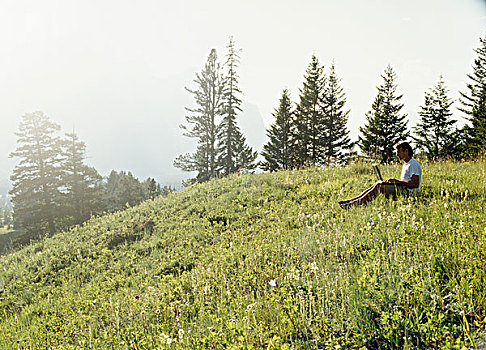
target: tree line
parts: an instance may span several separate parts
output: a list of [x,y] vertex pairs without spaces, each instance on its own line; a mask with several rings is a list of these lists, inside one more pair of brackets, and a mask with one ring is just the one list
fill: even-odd
[[[346,107],[346,96],[333,63],[326,69],[314,54],[305,72],[303,85],[299,90],[298,102],[293,102],[287,89],[283,90],[279,103],[273,114],[275,121],[267,131],[268,141],[261,152],[263,160],[257,163],[258,153],[249,146],[238,124],[238,116],[242,111],[242,102],[238,71],[241,50],[236,47],[234,40],[230,38],[223,63],[219,62],[216,50],[212,50],[202,71],[196,74],[195,89],[185,88],[194,97],[196,108],[187,108],[186,124],[181,126],[185,136],[197,139],[196,152],[180,155],[173,164],[185,171],[194,171],[198,173],[192,181],[200,182],[242,171],[249,171],[258,167],[272,171],[310,166],[329,166],[346,163],[358,154],[354,150],[356,144],[364,157],[385,163],[394,159],[394,144],[411,137],[419,152],[432,159],[446,157],[461,158],[474,156],[486,148],[486,38],[480,38],[480,47],[474,50],[477,54],[465,91],[461,93],[459,109],[470,123],[458,129],[451,110],[453,102],[448,96],[448,91],[442,75],[434,87],[425,93],[424,103],[418,112],[420,119],[410,132],[407,115],[401,112],[404,105],[400,101],[403,95],[397,93],[396,74],[390,64],[381,76],[383,81],[377,88],[377,93],[356,142],[350,140],[347,126],[349,111]],[[9,192],[12,198],[15,226],[33,234],[51,233],[88,220],[91,216],[124,208],[172,191],[170,187],[163,187],[152,178],[140,181],[129,172],[113,170],[105,180],[95,168],[86,165],[86,144],[73,132],[59,136],[60,126],[52,121],[41,111],[23,115],[17,134],[19,147],[9,155],[20,159],[11,176],[13,187]],[[9,213],[1,221],[11,221]]]
[[[486,38],[480,38],[480,47],[474,50],[478,55],[473,64],[473,72],[467,75],[469,81],[466,85],[466,92],[461,92],[459,111],[463,112],[470,123],[456,128],[457,120],[452,118],[452,102],[442,74],[436,84],[425,93],[424,104],[420,106],[418,123],[410,131],[408,125],[408,115],[402,112],[404,106],[401,102],[403,95],[397,92],[397,76],[390,64],[386,67],[370,110],[366,114],[365,124],[359,128],[360,133],[356,143],[350,140],[347,126],[349,111],[346,107],[346,96],[333,62],[327,70],[314,54],[305,72],[303,85],[299,90],[298,102],[293,102],[287,89],[283,90],[278,106],[273,113],[274,121],[267,131],[268,140],[261,153],[263,160],[255,164],[257,153],[245,144],[245,139],[238,127],[237,116],[241,109],[241,91],[238,86],[238,67],[240,50],[236,50],[234,40],[230,38],[225,64],[218,63],[216,50],[212,49],[204,69],[195,77],[196,90],[187,89],[194,97],[197,107],[193,109],[187,108],[192,114],[186,117],[188,125],[180,126],[186,131],[183,135],[197,139],[198,145],[195,153],[183,155],[176,159],[174,165],[184,170],[198,172],[193,181],[204,181],[231,173],[253,169],[259,166],[265,170],[291,169],[306,166],[328,166],[346,163],[358,154],[354,150],[357,145],[363,157],[384,163],[395,160],[394,147],[398,141],[411,139],[419,153],[431,159],[450,158],[460,159],[473,157],[486,148]],[[236,149],[235,144],[242,145]]]
[[131,172],[113,170],[105,180],[95,168],[86,164],[86,144],[73,132],[59,136],[60,126],[52,121],[41,111],[23,115],[17,134],[18,148],[9,155],[20,159],[11,176],[12,188],[9,192],[14,210],[14,227],[25,230],[29,234],[35,236],[45,233],[54,233],[65,228],[85,222],[92,216],[125,208],[160,195],[166,195],[174,189],[159,184],[152,178],[141,181],[133,176]]
[[2,209],[1,207],[0,210],[0,228],[6,227],[5,228],[9,229],[12,227],[13,221],[13,214],[11,210],[7,208]]
[[194,82],[197,88],[193,90],[188,88],[185,89],[194,96],[196,107],[185,109],[192,114],[186,117],[187,125],[181,125],[185,136],[197,139],[197,147],[194,153],[181,155],[174,162],[174,166],[186,171],[197,171],[195,181],[202,182],[238,171],[255,169],[258,164],[255,163],[258,153],[246,144],[246,139],[239,128],[236,117],[241,110],[241,91],[239,87],[239,76],[237,72],[240,58],[240,50],[236,48],[233,38],[230,38],[227,48],[226,60],[223,64],[219,62],[216,50],[212,49],[205,65],[201,73],[197,74]]

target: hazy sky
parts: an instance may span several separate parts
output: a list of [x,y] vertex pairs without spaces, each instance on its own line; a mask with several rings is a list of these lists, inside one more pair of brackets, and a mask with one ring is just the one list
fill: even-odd
[[[399,92],[404,94],[403,102],[413,125],[425,91],[434,85],[442,73],[452,98],[458,98],[458,90],[465,91],[466,74],[470,72],[479,38],[486,36],[486,0],[289,0],[272,1],[188,0],[184,1],[146,0],[82,0],[0,0],[0,147],[0,167],[9,168],[14,163],[6,157],[15,147],[15,132],[22,114],[41,109],[68,131],[74,128],[87,144],[92,165],[104,172],[114,168],[130,170],[140,177],[151,176],[161,178],[160,170],[151,171],[150,164],[121,163],[106,164],[106,157],[99,156],[110,124],[122,118],[128,132],[134,132],[122,112],[128,110],[141,128],[159,113],[171,113],[163,119],[178,125],[184,121],[184,107],[190,106],[191,98],[183,87],[190,86],[195,72],[199,72],[213,46],[222,56],[229,36],[233,35],[238,46],[242,48],[240,74],[244,101],[257,106],[267,126],[273,121],[271,116],[283,89],[288,88],[295,101],[306,68],[314,52],[325,66],[334,61],[347,96],[347,108],[351,109],[349,125],[352,137],[356,138],[381,81],[380,75],[388,63],[397,71]],[[142,148],[146,140],[135,137],[126,139]],[[146,144],[154,147],[164,147],[163,140]],[[170,167],[174,159],[159,159]],[[176,92],[186,99],[174,98]]]

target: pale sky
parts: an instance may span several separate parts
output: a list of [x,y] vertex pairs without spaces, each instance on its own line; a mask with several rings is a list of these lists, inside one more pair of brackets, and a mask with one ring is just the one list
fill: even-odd
[[[243,1],[215,0],[158,1],[152,0],[82,0],[0,0],[0,177],[8,176],[16,161],[7,159],[8,153],[15,149],[15,133],[22,114],[38,110],[44,111],[67,132],[74,128],[88,148],[89,162],[105,175],[110,169],[127,170],[142,178],[153,176],[163,183],[182,175],[171,167],[176,154],[193,151],[193,144],[184,141],[174,144],[164,132],[181,133],[176,127],[184,121],[184,107],[191,107],[192,99],[183,86],[191,87],[195,73],[201,70],[211,49],[215,47],[221,57],[230,34],[241,49],[240,83],[244,101],[259,113],[267,126],[273,122],[272,114],[284,88],[288,88],[295,102],[312,54],[316,54],[325,67],[333,61],[347,97],[347,108],[351,110],[349,127],[354,140],[376,93],[376,87],[386,66],[390,63],[398,75],[398,92],[404,94],[403,103],[413,126],[425,91],[434,86],[442,73],[453,99],[458,99],[459,91],[465,91],[466,74],[470,72],[480,37],[486,36],[486,0],[282,0],[278,1],[250,0]],[[111,132],[118,129],[126,147],[104,145],[104,141]],[[145,146],[150,162],[139,154]],[[454,109],[456,119],[463,116]],[[163,123],[152,122],[160,117]],[[171,123],[175,127],[167,131]]]

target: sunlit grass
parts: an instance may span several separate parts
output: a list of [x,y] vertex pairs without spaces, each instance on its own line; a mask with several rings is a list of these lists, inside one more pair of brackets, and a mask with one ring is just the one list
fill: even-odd
[[12,230],[10,230],[5,227],[1,227],[0,225],[0,235],[2,235],[7,233],[11,231]]
[[[425,164],[421,195],[390,200],[380,197],[368,206],[343,211],[337,204],[337,200],[354,196],[375,180],[367,164],[354,164],[345,168],[313,169],[268,174],[235,176],[199,185],[112,215],[92,220],[88,225],[50,238],[0,259],[0,314],[4,315],[0,324],[0,348],[92,347],[97,348],[319,348],[459,348],[473,345],[476,335],[485,330],[486,304],[486,219],[483,213],[486,195],[486,166],[484,162]],[[384,177],[398,177],[400,165],[382,168]]]

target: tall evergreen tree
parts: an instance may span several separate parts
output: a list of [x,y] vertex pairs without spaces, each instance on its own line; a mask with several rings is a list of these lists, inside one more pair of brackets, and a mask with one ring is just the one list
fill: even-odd
[[447,148],[451,140],[453,131],[452,127],[456,120],[451,119],[452,114],[450,108],[453,103],[447,95],[448,90],[441,75],[437,85],[428,92],[425,93],[425,98],[424,105],[420,107],[419,115],[420,119],[418,123],[414,128],[416,136],[413,138],[418,148],[424,151],[429,158],[435,159],[448,153]]
[[109,175],[106,179],[104,186],[104,194],[103,198],[104,204],[104,208],[108,211],[112,211],[123,208],[123,199],[120,198],[119,188],[120,186],[120,177],[116,170],[112,170]]
[[480,47],[474,50],[478,55],[474,62],[473,69],[473,73],[467,75],[470,80],[470,82],[466,84],[468,90],[466,93],[460,92],[462,98],[460,100],[463,107],[458,109],[467,115],[467,119],[471,122],[471,127],[466,128],[470,136],[470,149],[473,153],[486,148],[486,35],[484,38],[480,38]]
[[235,149],[234,156],[234,167],[235,171],[233,172],[240,171],[246,171],[255,169],[257,166],[256,162],[255,162],[258,155],[258,151],[253,151],[253,149],[247,144],[246,139],[242,133],[238,131],[235,141],[234,145]]
[[171,193],[176,191],[176,189],[171,187],[170,185],[168,186],[166,185],[162,186],[159,184],[157,184],[157,190],[159,195],[163,196],[167,196]]
[[118,173],[114,170],[112,170],[106,181],[105,188],[105,196],[104,194],[106,210],[110,211],[119,210],[124,208],[128,205],[133,206],[138,204],[149,197],[146,197],[146,187],[136,178],[135,178],[131,172],[121,171]]
[[324,115],[322,107],[322,101],[326,80],[324,73],[324,68],[314,54],[304,77],[304,84],[302,89],[300,89],[300,100],[295,115],[296,135],[296,161],[298,166],[307,165],[316,165],[324,162],[323,145],[324,136],[323,131]]
[[293,165],[293,123],[294,113],[290,96],[287,89],[284,89],[279,103],[279,107],[275,109],[273,114],[275,121],[266,132],[269,140],[263,147],[262,155],[265,160],[261,165],[263,169],[273,171],[283,169],[290,169]]
[[6,209],[3,210],[3,225],[8,229],[12,228],[12,214],[10,210],[6,208]]
[[231,36],[227,47],[228,51],[225,66],[226,70],[225,75],[225,81],[223,111],[223,118],[219,129],[218,140],[219,166],[223,174],[227,175],[242,169],[253,169],[255,166],[254,162],[257,156],[257,152],[255,152],[246,144],[246,140],[239,127],[236,119],[238,112],[242,112],[241,105],[242,101],[240,97],[241,93],[239,86],[239,77],[236,71],[239,65],[240,60],[239,53],[241,50],[236,49],[234,41]]
[[345,94],[335,71],[335,65],[332,63],[323,95],[323,107],[324,111],[323,128],[323,151],[328,167],[332,164],[341,163],[345,161],[349,154],[354,144],[350,140],[347,125],[349,110],[344,110],[344,106],[346,102]]
[[86,154],[85,153],[86,148],[85,143],[80,140],[74,132],[66,134],[66,138],[63,142],[63,162],[62,167],[63,173],[63,184],[65,188],[65,198],[63,207],[67,217],[67,224],[80,224],[88,220],[92,214],[98,213],[101,209],[102,187],[102,178],[95,168],[85,165]]
[[142,184],[139,179],[134,176],[130,171],[126,172],[122,171],[120,173],[120,197],[122,201],[125,205],[133,206],[139,204],[145,199],[144,194],[144,189]]
[[224,111],[224,78],[221,66],[218,62],[216,50],[212,49],[205,66],[201,74],[196,74],[195,82],[197,86],[197,90],[186,89],[194,96],[197,108],[185,108],[194,115],[186,116],[186,120],[190,127],[181,124],[181,128],[185,131],[184,136],[194,138],[198,141],[196,152],[192,154],[187,154],[179,156],[174,162],[174,166],[186,171],[194,171],[198,172],[196,180],[201,182],[214,178],[218,176],[217,151],[217,142],[219,119]]
[[61,201],[61,172],[60,165],[61,143],[57,133],[60,129],[59,125],[50,121],[43,112],[34,112],[23,116],[17,133],[18,139],[18,147],[9,157],[19,157],[20,161],[14,169],[11,178],[13,186],[10,193],[14,207],[15,219],[20,226],[30,233],[55,233],[58,227],[59,219],[59,208]]
[[400,101],[403,95],[397,95],[397,86],[395,83],[396,75],[391,66],[389,65],[382,76],[383,80],[383,84],[377,87],[378,93],[372,105],[372,110],[366,114],[366,123],[364,127],[360,127],[359,145],[364,154],[370,158],[386,163],[394,159],[395,151],[394,145],[409,136],[407,129],[407,114],[401,114],[400,112],[404,105]]
[[145,191],[144,196],[147,199],[153,199],[160,195],[160,184],[158,187],[156,180],[153,178],[148,178],[144,181],[143,186]]

